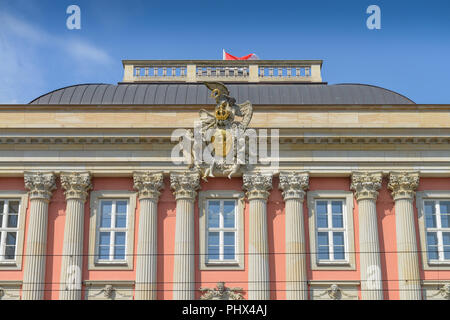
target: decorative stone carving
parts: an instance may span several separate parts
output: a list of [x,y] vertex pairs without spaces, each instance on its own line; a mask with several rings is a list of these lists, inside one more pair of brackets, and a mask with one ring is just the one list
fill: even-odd
[[171,173],[170,178],[170,183],[171,187],[174,191],[175,196],[176,200],[183,199],[187,199],[194,200],[197,194],[196,190],[197,191],[200,187],[200,176],[198,172],[188,171],[190,172],[175,173]]
[[243,178],[243,188],[246,192],[246,195],[249,200],[256,199],[262,199],[266,201],[271,192],[269,192],[272,188],[272,173],[264,173],[258,172],[256,173],[244,173]]
[[279,189],[283,190],[282,194],[285,201],[291,199],[299,199],[303,201],[309,184],[309,177],[308,173],[288,172],[280,172],[279,179]]
[[450,283],[445,283],[447,284],[442,285],[436,293],[432,295],[430,295],[430,297],[434,297],[438,295],[440,295],[445,299],[450,300]]
[[160,195],[160,191],[164,188],[163,177],[163,172],[152,172],[146,171],[148,172],[135,172],[133,175],[134,185],[134,189],[138,190],[140,199],[148,198],[153,199],[158,199]]
[[[217,82],[205,82],[205,84],[211,91],[211,97],[216,100],[216,105],[214,115],[203,109],[199,111],[200,120],[194,134],[189,129],[185,137],[187,144],[183,144],[183,154],[192,169],[194,167],[201,173],[203,179],[207,182],[207,177],[214,177],[214,174],[224,175],[229,177],[241,171],[242,168],[249,170],[251,166],[249,160],[249,154],[254,155],[254,151],[251,147],[247,151],[245,138],[247,127],[251,120],[253,113],[252,104],[248,101],[241,104],[236,104],[236,99],[230,96],[230,92],[224,84]],[[205,160],[203,152],[206,148],[210,148],[212,159]],[[240,122],[235,118],[240,117]]]
[[202,300],[244,300],[243,295],[238,291],[243,291],[243,289],[238,287],[229,288],[225,286],[225,282],[218,282],[216,288],[202,288],[198,289],[204,294],[199,298]]
[[419,182],[419,172],[391,172],[389,179],[388,189],[392,191],[392,195],[394,200],[396,200],[404,198],[409,199],[413,199],[415,195],[415,190],[417,189]]
[[358,201],[364,199],[376,200],[378,196],[378,191],[381,187],[382,181],[382,172],[353,172],[351,178],[351,184],[350,189],[355,191],[356,200]]
[[25,186],[29,191],[30,200],[37,199],[42,199],[48,201],[52,198],[52,191],[56,189],[55,179],[55,175],[50,172],[45,173],[43,172],[25,172],[24,175]]
[[356,297],[357,296],[347,294],[344,290],[343,290],[336,284],[332,284],[330,287],[325,290],[321,294],[317,295],[317,297],[321,297],[327,294],[332,300],[341,300],[343,296],[345,296],[351,299],[355,299]]
[[91,182],[91,178],[90,173],[86,172],[81,173],[79,172],[62,172],[60,176],[61,184],[62,187],[65,191],[66,200],[73,199],[79,199],[84,202],[88,196],[88,192],[92,187]]
[[99,284],[93,284],[87,285],[86,290],[86,296],[87,300],[133,300],[133,293],[132,295],[133,290],[132,285],[114,284],[104,284],[97,283]]

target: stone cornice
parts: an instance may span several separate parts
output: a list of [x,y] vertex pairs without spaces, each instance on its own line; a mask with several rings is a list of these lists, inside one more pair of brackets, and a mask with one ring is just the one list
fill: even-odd
[[260,199],[266,200],[270,194],[269,192],[272,188],[272,173],[264,173],[258,172],[256,173],[243,173],[243,188],[246,192],[246,195],[249,200]]
[[307,190],[309,185],[309,174],[305,172],[297,172],[294,171],[290,172],[280,172],[279,179],[279,189],[284,191],[282,193],[284,200],[297,199],[303,201]]
[[[280,144],[294,144],[298,143],[305,144],[335,145],[368,144],[376,145],[395,144],[417,145],[430,144],[450,144],[450,137],[437,135],[433,136],[414,136],[394,135],[386,136],[380,135],[376,136],[360,135],[351,135],[345,134],[337,136],[333,135],[308,136],[296,135],[284,136],[282,132],[280,135]],[[0,145],[57,145],[80,144],[104,145],[115,144],[121,145],[126,144],[176,144],[171,141],[170,136],[139,136],[133,135],[93,136],[60,136],[62,135],[54,136],[50,135],[40,136],[17,136],[19,135],[7,136],[0,136]],[[280,128],[283,130],[288,128]]]
[[357,201],[367,199],[371,200],[376,201],[378,195],[378,191],[381,187],[382,179],[382,172],[352,172],[351,179],[351,184],[350,189],[355,191],[355,196]]
[[174,193],[176,200],[184,199],[191,200],[195,200],[197,193],[196,191],[200,188],[200,175],[198,172],[190,171],[186,171],[184,172],[174,172],[170,174],[170,186]]
[[62,188],[66,191],[64,192],[66,200],[73,199],[78,199],[84,202],[88,195],[88,191],[92,188],[91,181],[91,176],[89,172],[61,172],[60,177]]
[[392,196],[395,201],[401,199],[407,199],[412,200],[415,195],[415,190],[417,189],[419,182],[419,172],[391,172],[389,178],[388,189],[392,191]]
[[138,191],[140,200],[145,199],[151,199],[157,201],[160,195],[160,191],[164,188],[163,177],[163,172],[158,172],[147,171],[143,172],[133,172],[134,189]]
[[24,175],[25,186],[29,191],[30,200],[34,200],[39,199],[44,200],[48,202],[51,199],[53,190],[56,190],[55,177],[54,173],[50,172],[25,172]]

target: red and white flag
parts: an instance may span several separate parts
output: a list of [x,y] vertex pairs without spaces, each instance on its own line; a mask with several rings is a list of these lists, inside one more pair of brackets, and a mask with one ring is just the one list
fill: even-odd
[[252,53],[242,57],[237,57],[232,55],[228,53],[223,49],[223,60],[259,60],[259,58],[256,54]]

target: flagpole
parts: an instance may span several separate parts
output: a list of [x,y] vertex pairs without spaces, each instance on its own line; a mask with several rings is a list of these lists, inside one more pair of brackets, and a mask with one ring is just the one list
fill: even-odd
[[225,60],[225,51],[223,48],[223,55],[222,60]]

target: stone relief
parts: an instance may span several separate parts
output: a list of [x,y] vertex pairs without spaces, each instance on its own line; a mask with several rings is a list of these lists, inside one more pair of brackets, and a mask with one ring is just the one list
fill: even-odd
[[242,293],[239,293],[244,289],[237,287],[229,288],[225,286],[225,282],[218,282],[215,288],[202,288],[198,289],[204,294],[199,298],[202,300],[244,300]]

